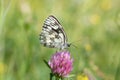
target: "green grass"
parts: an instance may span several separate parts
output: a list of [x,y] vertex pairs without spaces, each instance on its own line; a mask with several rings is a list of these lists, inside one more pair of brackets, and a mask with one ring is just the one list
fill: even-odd
[[97,80],[119,80],[120,70],[120,17],[119,0],[100,0],[102,1],[94,0],[93,1],[87,0],[66,0],[62,1],[54,0],[48,1],[50,0],[22,0],[8,0],[10,1],[4,0],[0,0],[0,76],[1,80],[49,80],[49,75],[50,71],[43,61],[43,59],[49,60],[52,55],[53,54],[54,54],[56,50],[44,47],[40,44],[39,38],[39,34],[41,31],[42,26],[44,21],[50,14],[55,15],[62,25],[68,37],[69,42],[73,42],[79,40],[81,41],[79,42],[72,43],[78,48],[74,48],[72,45],[69,49],[69,50],[71,54],[74,59],[74,67],[72,73],[73,74],[75,74],[74,80],[81,80],[77,78],[82,71],[87,69]]

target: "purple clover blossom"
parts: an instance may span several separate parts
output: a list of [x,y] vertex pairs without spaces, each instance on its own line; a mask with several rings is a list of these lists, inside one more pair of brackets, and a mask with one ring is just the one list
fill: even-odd
[[48,63],[50,67],[53,74],[58,76],[61,77],[66,77],[72,70],[73,59],[70,57],[70,53],[67,51],[62,51],[64,52],[59,52],[55,53],[49,61]]

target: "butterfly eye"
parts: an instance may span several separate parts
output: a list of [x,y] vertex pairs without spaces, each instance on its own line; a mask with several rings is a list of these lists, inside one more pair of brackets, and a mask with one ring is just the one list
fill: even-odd
[[68,43],[67,46],[70,47],[71,45],[71,43]]

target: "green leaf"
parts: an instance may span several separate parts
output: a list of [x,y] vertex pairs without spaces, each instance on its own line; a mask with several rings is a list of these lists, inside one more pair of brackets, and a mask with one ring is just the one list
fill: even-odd
[[46,65],[51,69],[47,61],[48,60],[43,59],[45,60],[43,60]]

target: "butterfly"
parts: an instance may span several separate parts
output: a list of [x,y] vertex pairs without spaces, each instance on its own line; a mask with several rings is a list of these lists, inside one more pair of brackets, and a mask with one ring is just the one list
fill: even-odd
[[52,48],[56,48],[60,50],[63,50],[69,48],[67,47],[71,47],[69,46],[72,44],[68,43],[68,40],[65,32],[59,21],[56,19],[58,18],[56,18],[52,15],[51,15],[48,17],[47,18],[44,22],[41,33],[40,34],[40,38],[39,36],[40,42],[41,44],[46,47]]

